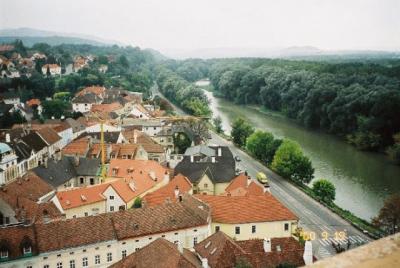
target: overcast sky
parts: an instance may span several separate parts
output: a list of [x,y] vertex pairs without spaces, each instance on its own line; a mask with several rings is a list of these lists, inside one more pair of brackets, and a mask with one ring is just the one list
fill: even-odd
[[195,0],[77,0],[0,0],[0,28],[28,27],[46,30],[87,34],[120,41],[124,43],[163,50],[169,48],[187,48],[191,49],[225,47],[269,48],[295,46],[313,46],[323,49],[400,49],[400,0]]

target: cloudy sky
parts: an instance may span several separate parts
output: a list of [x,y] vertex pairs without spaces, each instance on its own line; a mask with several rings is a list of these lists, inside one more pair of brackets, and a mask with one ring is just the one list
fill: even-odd
[[89,34],[104,38],[117,40],[129,44],[163,50],[173,48],[191,49],[224,47],[237,48],[269,48],[295,46],[313,46],[323,49],[363,49],[400,50],[400,0],[195,0],[112,0],[108,1],[98,0],[0,0],[0,28],[28,27],[51,31]]

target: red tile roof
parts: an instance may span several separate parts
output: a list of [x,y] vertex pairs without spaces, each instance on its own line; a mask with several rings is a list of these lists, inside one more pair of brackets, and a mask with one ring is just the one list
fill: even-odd
[[210,267],[217,268],[235,267],[240,261],[243,261],[252,267],[257,268],[272,267],[276,267],[280,264],[284,264],[285,263],[296,267],[305,265],[303,258],[304,247],[292,237],[280,238],[271,238],[271,252],[265,252],[263,245],[264,241],[260,239],[247,240],[243,241],[235,241],[222,232],[218,231],[195,246],[195,250],[202,258],[207,258]]
[[[164,149],[162,145],[159,144],[152,140],[150,136],[149,136],[143,132],[136,129],[132,129],[132,130],[123,131],[122,134],[127,141],[132,144],[136,144],[135,143],[142,145],[142,146],[146,152],[151,153],[164,153]],[[136,143],[135,141],[135,136],[136,138]]]
[[57,133],[57,132],[53,130],[54,129],[48,127],[44,127],[37,130],[35,131],[50,145],[52,145],[61,140],[61,138]]
[[[236,177],[232,180],[225,190],[224,196],[225,195],[236,196],[257,195],[264,195],[264,189],[263,185],[252,179],[247,175],[245,173],[241,173]],[[250,183],[248,186],[249,178],[250,179]]]
[[[155,185],[157,181],[158,182],[162,181],[167,173],[168,175],[168,169],[162,166],[158,162],[151,160],[141,160],[119,159],[111,159],[108,170],[108,177],[113,177],[130,179],[131,178],[140,179],[144,181],[149,181],[145,184]],[[152,173],[154,173],[154,178],[151,177]]]
[[107,200],[102,194],[109,185],[110,184],[101,184],[99,185],[85,187],[62,191],[57,192],[57,197],[63,209],[66,210],[95,203]]
[[78,92],[76,95],[77,96],[85,95],[89,93],[92,93],[98,96],[100,96],[104,94],[106,90],[105,87],[99,86],[89,86],[91,87],[87,87]]
[[20,226],[10,226],[6,228],[2,228],[0,232],[0,247],[3,251],[4,249],[8,250],[9,260],[12,260],[23,256],[22,248],[21,246],[25,243],[30,244],[32,248],[32,255],[36,255],[38,251],[37,246],[36,239],[33,226],[32,225],[28,226],[18,225]]
[[51,69],[62,68],[57,64],[46,64],[42,66],[42,70],[44,68],[48,69],[47,68]]
[[247,196],[222,196],[200,195],[195,196],[208,204],[209,204],[212,209],[212,216],[213,222],[233,224],[234,223],[270,222],[274,221],[297,220],[297,216],[271,195],[255,196],[251,195]]
[[26,102],[28,106],[32,107],[34,105],[39,106],[41,103],[42,102],[38,99],[31,99]]
[[123,108],[123,107],[120,103],[116,102],[108,104],[93,104],[91,108],[91,112],[98,112],[105,113],[114,112]]
[[85,157],[87,154],[89,150],[90,142],[90,138],[88,137],[84,137],[73,141],[67,145],[62,149],[62,153],[65,155],[72,156],[80,156]]
[[192,185],[190,181],[184,176],[179,174],[173,178],[168,184],[155,191],[151,193],[146,194],[143,199],[148,206],[152,206],[159,205],[163,203],[168,199],[172,202],[177,200],[175,194],[175,190],[178,190],[178,193],[181,194],[188,193],[192,189]]
[[118,268],[129,268],[133,267],[137,268],[141,268],[160,267],[162,264],[162,267],[175,268],[200,268],[201,264],[200,262],[194,253],[186,249],[184,249],[183,253],[180,253],[176,245],[162,238],[158,238],[158,239],[146,246],[142,248],[138,251],[131,254],[125,258],[109,267]]

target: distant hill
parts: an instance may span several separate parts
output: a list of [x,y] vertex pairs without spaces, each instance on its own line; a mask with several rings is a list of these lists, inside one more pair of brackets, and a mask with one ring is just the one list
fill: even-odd
[[93,36],[77,34],[69,33],[64,33],[48,31],[41,30],[29,28],[18,28],[16,29],[0,29],[0,43],[8,43],[18,39],[22,40],[25,45],[30,46],[34,45],[36,43],[40,43],[44,42],[50,45],[71,44],[87,44],[101,46],[118,44],[116,45],[125,45],[120,42],[112,40],[109,40]]

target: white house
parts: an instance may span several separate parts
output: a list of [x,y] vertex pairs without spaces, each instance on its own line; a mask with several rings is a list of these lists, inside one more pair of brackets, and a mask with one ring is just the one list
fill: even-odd
[[87,93],[89,94],[80,95],[76,96],[72,101],[73,109],[73,111],[77,112],[86,113],[90,111],[92,107],[93,104],[100,104],[102,100],[101,98],[96,95],[92,93]]
[[0,143],[0,185],[7,183],[13,180],[14,179],[18,176],[17,163],[17,156],[10,146],[8,144],[4,143]]
[[45,75],[47,75],[47,70],[49,70],[51,76],[57,75],[61,75],[61,67],[57,64],[46,64],[42,66],[42,73]]

